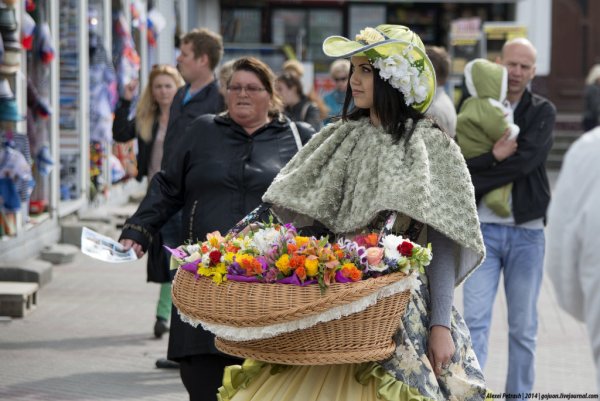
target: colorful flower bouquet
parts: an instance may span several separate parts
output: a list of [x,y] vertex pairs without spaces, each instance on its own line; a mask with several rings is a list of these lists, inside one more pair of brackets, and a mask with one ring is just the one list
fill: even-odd
[[259,229],[243,235],[233,236],[223,236],[218,232],[209,233],[205,242],[183,245],[175,249],[169,249],[175,262],[180,268],[211,279],[218,284],[228,280],[246,282],[292,284],[301,286],[318,284],[323,291],[333,283],[343,283],[354,282],[395,272],[402,272],[408,275],[414,271],[423,272],[432,259],[431,244],[424,247],[400,236],[389,234],[380,239],[377,233],[357,235],[353,240],[341,239],[334,243],[329,243],[327,237],[318,238],[299,235],[296,228],[290,224],[283,225],[268,223],[262,224]]
[[246,233],[223,236],[217,232],[208,234],[205,242],[185,245],[171,250],[173,262],[178,268],[172,289],[173,301],[183,321],[195,326],[199,325],[216,335],[215,347],[228,354],[275,363],[302,365],[349,363],[383,360],[391,355],[395,348],[394,337],[411,297],[411,290],[418,286],[415,272],[423,270],[432,260],[431,245],[423,247],[399,236],[369,233],[331,243],[325,238],[301,236],[294,226],[274,224],[270,222]]

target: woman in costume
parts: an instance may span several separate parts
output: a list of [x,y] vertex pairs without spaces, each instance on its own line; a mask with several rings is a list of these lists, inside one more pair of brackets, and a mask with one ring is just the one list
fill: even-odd
[[435,93],[435,73],[420,38],[406,27],[394,25],[381,25],[376,28],[366,28],[353,40],[337,36],[327,38],[322,46],[326,55],[333,57],[351,57],[352,67],[342,120],[325,127],[283,168],[263,197],[281,222],[294,222],[297,226],[324,227],[335,235],[348,237],[360,232],[380,229],[390,210],[398,215],[393,231],[397,233],[425,240],[433,245],[433,260],[420,277],[395,337],[396,351],[387,360],[356,364],[311,366],[281,366],[250,360],[227,369],[219,396],[222,401],[261,400],[311,401],[316,400],[483,400],[486,396],[484,379],[471,346],[467,328],[462,318],[452,307],[453,291],[481,262],[485,253],[477,216],[473,189],[465,163],[458,146],[430,120],[423,116]]

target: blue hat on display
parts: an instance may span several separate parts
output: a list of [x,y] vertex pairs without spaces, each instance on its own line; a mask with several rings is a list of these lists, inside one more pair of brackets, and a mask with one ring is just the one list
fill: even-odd
[[0,98],[0,121],[9,121],[16,122],[24,120],[23,116],[19,114],[18,107],[15,99],[5,98]]

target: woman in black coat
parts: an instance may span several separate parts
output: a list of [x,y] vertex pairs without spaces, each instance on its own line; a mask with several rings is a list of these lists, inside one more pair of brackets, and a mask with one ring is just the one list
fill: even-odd
[[[115,112],[115,118],[113,122],[113,139],[118,142],[126,142],[138,137],[137,172],[136,180],[141,181],[146,175],[149,182],[156,172],[160,170],[163,152],[163,145],[167,130],[172,102],[179,88],[184,85],[183,79],[175,67],[167,65],[157,65],[152,68],[149,77],[148,84],[144,89],[137,105],[135,119],[129,119],[131,105],[131,101],[137,88],[137,80],[125,86],[123,98],[120,99]],[[156,338],[161,338],[163,334],[169,330],[168,324],[171,308],[171,287],[168,269],[169,261],[167,253],[160,246],[155,248],[150,252],[147,265],[148,281],[160,283],[161,287],[156,312],[156,321],[154,325],[154,334]],[[162,236],[157,232],[154,241],[155,245],[162,243]]]
[[[238,59],[233,66],[233,73],[228,83],[226,101],[229,112],[219,115],[205,115],[198,118],[173,142],[171,157],[164,170],[156,174],[144,199],[135,214],[125,223],[120,242],[128,249],[133,248],[140,257],[148,247],[153,234],[180,208],[183,212],[183,239],[195,241],[204,239],[207,233],[218,231],[225,233],[247,214],[259,205],[263,194],[279,171],[314,133],[313,129],[302,123],[297,123],[298,135],[294,134],[289,120],[281,114],[281,104],[274,92],[274,77],[268,66],[259,60],[251,57]],[[221,382],[224,366],[241,362],[219,352],[214,345],[214,336],[208,332],[182,322],[173,307],[168,358],[179,362],[182,380],[190,395],[190,400],[216,400],[216,393]]]

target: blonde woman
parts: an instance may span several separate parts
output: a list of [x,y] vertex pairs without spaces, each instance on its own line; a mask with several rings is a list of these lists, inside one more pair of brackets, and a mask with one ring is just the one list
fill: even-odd
[[[134,119],[129,120],[131,101],[137,88],[137,80],[126,86],[123,96],[118,103],[113,124],[113,139],[118,142],[125,142],[138,137],[138,152],[137,157],[138,171],[137,180],[141,181],[144,176],[148,176],[148,183],[160,168],[163,155],[163,145],[169,119],[170,108],[177,90],[184,85],[183,79],[175,67],[168,65],[155,65],[149,74],[148,84],[144,89],[139,100]],[[168,269],[168,257],[162,249],[162,239],[159,233],[153,240],[155,245],[149,253],[147,269],[148,273],[148,281],[161,283],[160,296],[158,301],[154,331],[155,338],[159,338],[170,329],[167,324],[171,313],[171,304],[170,279]]]

